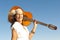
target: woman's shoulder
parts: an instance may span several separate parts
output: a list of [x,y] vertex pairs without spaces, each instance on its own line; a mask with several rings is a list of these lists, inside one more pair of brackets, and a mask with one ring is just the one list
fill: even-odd
[[10,27],[18,27],[19,25],[19,23],[18,22],[14,22],[14,24]]
[[17,22],[16,22],[11,26],[12,30],[14,28],[16,30],[22,29],[21,25]]

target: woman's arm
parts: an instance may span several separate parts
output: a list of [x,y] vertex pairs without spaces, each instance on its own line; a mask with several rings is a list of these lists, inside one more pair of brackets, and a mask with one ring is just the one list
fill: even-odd
[[34,22],[34,26],[29,35],[29,39],[31,40],[36,30],[37,26],[37,24],[35,20]]
[[17,33],[13,27],[12,32],[12,39],[10,40],[17,40]]

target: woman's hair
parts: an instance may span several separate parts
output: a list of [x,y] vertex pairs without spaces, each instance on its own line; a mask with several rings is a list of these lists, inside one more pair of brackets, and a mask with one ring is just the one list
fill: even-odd
[[16,15],[17,14],[13,15],[13,22],[11,24],[11,28],[14,23],[15,21],[16,23],[16,17],[15,19]]
[[13,15],[13,23],[18,20],[16,20],[16,15],[17,14]]

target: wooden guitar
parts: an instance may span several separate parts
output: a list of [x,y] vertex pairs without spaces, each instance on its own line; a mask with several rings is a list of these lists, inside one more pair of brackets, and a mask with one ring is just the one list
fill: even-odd
[[[28,12],[24,12],[23,24],[25,26],[31,25],[29,24],[32,22],[34,22],[33,18],[31,17],[33,17],[32,14],[33,13]],[[49,28],[53,30],[56,30],[57,28],[57,26],[51,24],[47,24],[36,20],[38,25],[39,24],[40,24]]]

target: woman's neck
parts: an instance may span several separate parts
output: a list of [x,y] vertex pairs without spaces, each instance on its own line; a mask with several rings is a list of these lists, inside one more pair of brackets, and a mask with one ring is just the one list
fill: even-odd
[[22,24],[22,21],[16,21],[18,22]]

